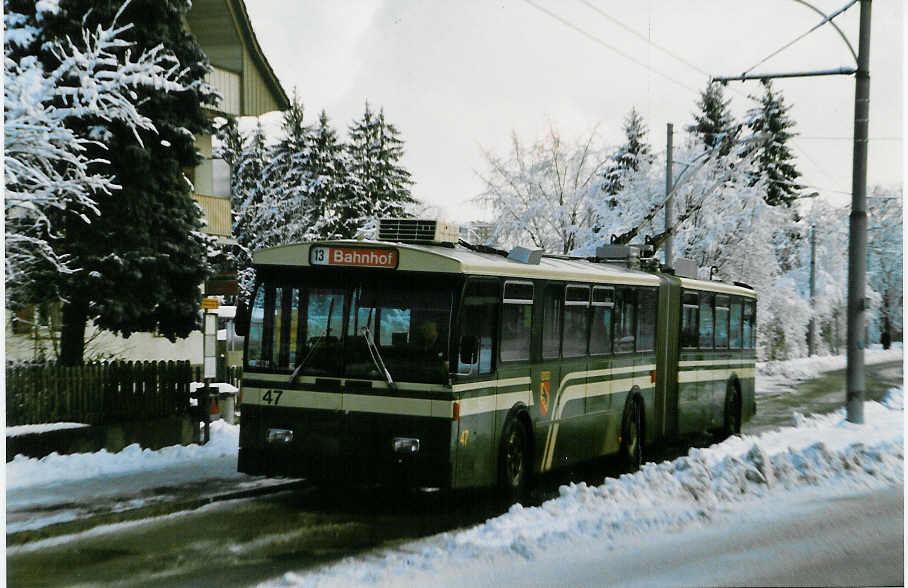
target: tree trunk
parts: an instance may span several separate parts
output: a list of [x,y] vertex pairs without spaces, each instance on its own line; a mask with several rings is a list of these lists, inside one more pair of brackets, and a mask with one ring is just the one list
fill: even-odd
[[82,363],[85,344],[85,332],[87,321],[87,305],[79,302],[67,302],[63,304],[62,315],[61,341],[59,363],[63,365],[76,365]]

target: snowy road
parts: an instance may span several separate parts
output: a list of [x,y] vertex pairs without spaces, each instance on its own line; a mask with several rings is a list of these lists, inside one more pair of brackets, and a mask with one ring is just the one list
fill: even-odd
[[[876,424],[865,430],[844,429],[839,416],[791,419],[798,405],[787,399],[793,366],[778,372],[778,387],[768,386],[761,397],[762,415],[775,423],[800,425],[773,433],[774,423],[759,425],[760,437],[734,438],[715,448],[693,450],[689,456],[649,468],[651,473],[602,482],[597,470],[580,477],[593,484],[558,488],[555,480],[542,489],[544,504],[499,516],[489,504],[467,497],[448,510],[431,498],[384,495],[335,496],[305,489],[252,499],[223,502],[151,519],[99,527],[92,530],[11,547],[7,561],[9,577],[17,585],[117,584],[158,586],[247,585],[264,581],[275,585],[456,583],[505,584],[571,583],[597,585],[616,582],[615,569],[623,570],[621,580],[631,585],[725,583],[889,584],[902,574],[902,398],[889,408],[867,403]],[[54,516],[77,518],[85,513],[81,491],[103,505],[105,496],[132,496],[141,504],[159,499],[140,480],[177,492],[214,474],[227,486],[264,482],[232,474],[236,441],[223,430],[219,442],[203,448],[187,448],[91,460],[70,456],[6,465],[18,478],[7,491],[8,509],[33,506],[34,512],[9,521],[23,529],[42,524],[40,511],[71,491],[70,506]],[[839,395],[840,375],[830,374],[831,381],[806,394],[803,401],[822,403]],[[775,486],[752,482],[761,459],[772,458]],[[876,367],[881,385],[900,380],[900,363]],[[869,560],[867,571],[852,562],[823,582],[829,561],[847,562]],[[569,582],[562,575],[566,564],[579,575]],[[138,459],[148,469],[129,472]],[[766,456],[750,451],[756,441]]]
[[430,574],[415,574],[407,579],[408,585],[495,586],[523,585],[529,579],[534,586],[751,586],[858,585],[891,586],[904,583],[903,485],[855,495],[840,496],[812,491],[788,498],[782,506],[753,503],[752,508],[713,521],[707,528],[699,526],[671,533],[645,535],[617,543],[589,541],[579,549],[554,549],[512,566],[469,565]]

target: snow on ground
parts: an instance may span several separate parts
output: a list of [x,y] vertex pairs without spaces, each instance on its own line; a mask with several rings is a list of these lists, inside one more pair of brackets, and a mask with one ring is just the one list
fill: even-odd
[[52,431],[87,427],[91,425],[81,423],[60,422],[54,423],[35,424],[6,427],[5,431],[6,437],[15,437],[30,434],[51,432]]
[[[688,455],[669,462],[646,464],[638,473],[605,480],[602,485],[571,484],[560,488],[560,496],[535,507],[514,506],[505,514],[463,531],[445,533],[357,558],[350,558],[308,574],[289,573],[266,584],[271,586],[376,584],[383,585],[456,584],[462,579],[457,571],[479,565],[494,569],[517,569],[519,561],[533,561],[547,554],[624,544],[629,538],[718,524],[734,518],[734,513],[759,508],[784,509],[789,502],[804,500],[804,491],[814,489],[841,495],[903,484],[904,429],[903,388],[893,388],[883,403],[867,402],[864,407],[865,423],[858,425],[846,422],[844,409],[831,414],[796,418],[793,426],[755,436],[737,436],[706,449],[692,449]],[[516,578],[514,583],[533,582],[529,578]]]
[[[211,435],[209,443],[204,445],[172,446],[157,450],[143,449],[137,444],[131,445],[116,453],[110,453],[105,450],[95,453],[61,455],[54,453],[39,459],[18,455],[6,465],[6,486],[8,491],[27,487],[54,484],[89,478],[118,475],[151,470],[160,470],[195,463],[200,465],[227,459],[235,466],[238,445],[239,427],[219,420],[210,424]],[[205,468],[198,468],[194,476],[199,477]]]

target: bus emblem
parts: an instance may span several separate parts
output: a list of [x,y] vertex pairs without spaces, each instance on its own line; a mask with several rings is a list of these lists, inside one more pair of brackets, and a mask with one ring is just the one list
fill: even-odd
[[542,416],[546,416],[547,414],[550,397],[550,381],[542,381],[540,387],[540,408]]

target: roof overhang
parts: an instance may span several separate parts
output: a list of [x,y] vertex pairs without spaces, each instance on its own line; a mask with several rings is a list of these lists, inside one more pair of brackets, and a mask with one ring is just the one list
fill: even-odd
[[[213,66],[241,75],[251,63],[279,111],[289,108],[290,101],[280,82],[264,54],[257,40],[243,0],[193,0],[192,8],[187,17],[188,26]],[[243,112],[242,115],[258,115],[262,112]],[[244,50],[250,59],[244,59]]]

